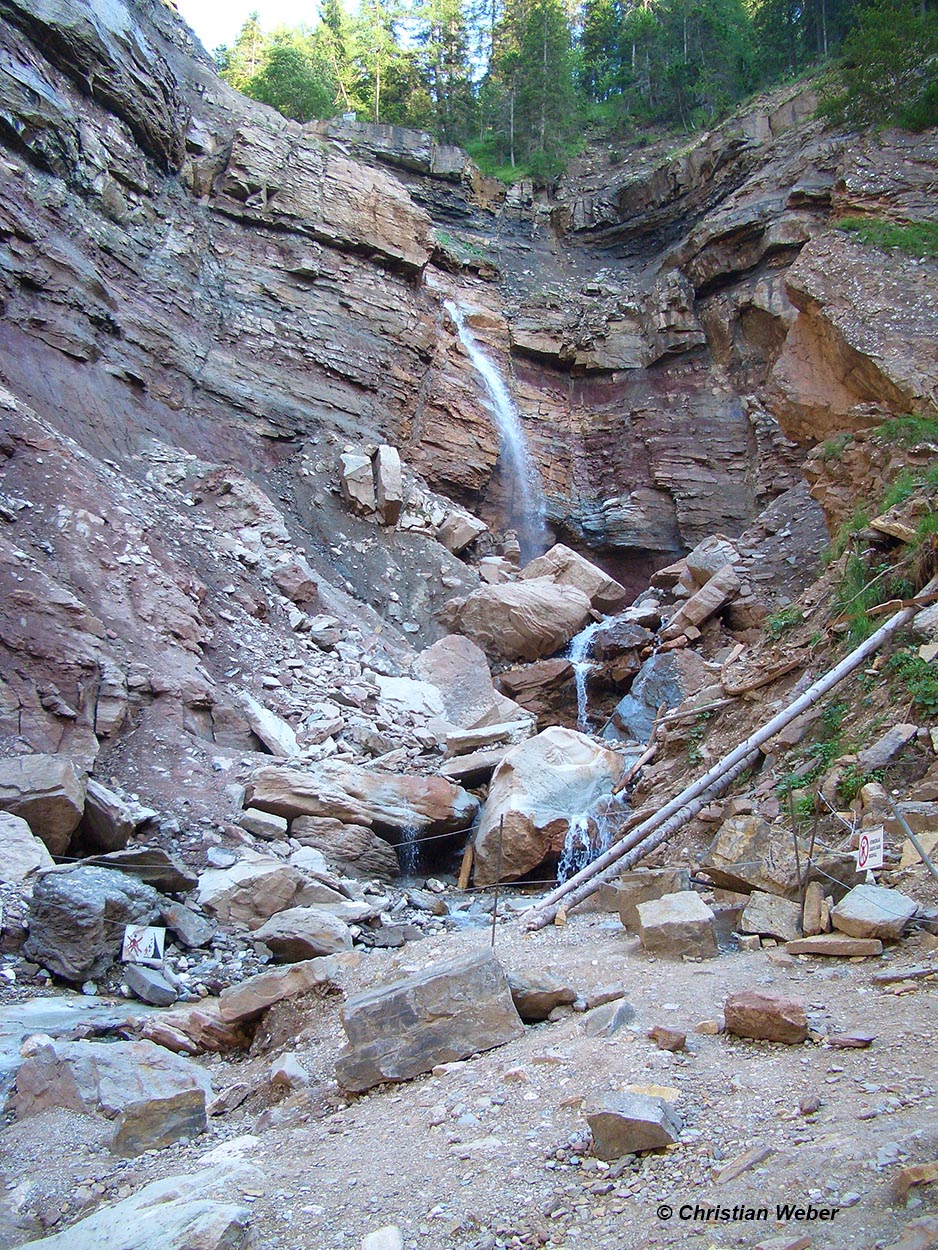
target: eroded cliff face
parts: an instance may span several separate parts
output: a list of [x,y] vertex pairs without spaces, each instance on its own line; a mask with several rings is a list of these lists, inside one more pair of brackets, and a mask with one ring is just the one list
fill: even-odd
[[[3,580],[0,729],[13,751],[66,751],[89,765],[100,751],[147,760],[153,785],[173,795],[260,742],[243,709],[243,689],[264,687],[266,703],[295,722],[318,700],[343,692],[353,734],[383,733],[375,678],[409,672],[413,646],[438,638],[443,603],[478,586],[479,572],[436,540],[449,498],[476,511],[497,533],[510,524],[512,485],[499,462],[498,436],[444,300],[458,301],[479,341],[511,381],[557,537],[592,554],[631,587],[709,532],[741,533],[764,505],[798,481],[805,444],[881,413],[934,406],[934,267],[873,252],[830,229],[832,216],[860,210],[926,216],[935,145],[886,134],[857,149],[813,122],[810,91],[772,99],[674,154],[658,148],[597,164],[596,154],[552,193],[489,186],[461,153],[415,133],[332,121],[302,128],[227,88],[170,6],[158,0],[94,3],[0,0],[0,576]],[[400,450],[411,504],[407,527],[392,529],[353,514],[336,491],[338,455],[381,443]],[[308,728],[308,742],[329,740],[327,715]]]

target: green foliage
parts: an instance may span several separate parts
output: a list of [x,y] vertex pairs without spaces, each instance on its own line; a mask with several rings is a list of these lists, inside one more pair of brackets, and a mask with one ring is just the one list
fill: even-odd
[[922,443],[933,443],[938,445],[938,419],[911,414],[904,417],[887,420],[876,428],[875,435],[878,440],[899,445],[906,448],[910,448]]
[[870,518],[869,512],[863,508],[857,508],[845,523],[839,529],[832,542],[830,550],[826,558],[827,563],[837,560],[843,555],[855,534],[869,526]]
[[863,786],[871,782],[882,782],[884,774],[882,769],[865,772],[855,764],[846,764],[842,770],[838,785],[838,791],[843,802],[847,805],[851,804]]
[[888,661],[888,668],[898,676],[913,704],[929,717],[938,717],[938,667],[919,657],[914,650],[907,648],[893,654]]
[[938,256],[938,221],[923,221],[905,225],[901,225],[879,218],[845,217],[836,224],[838,229],[855,234],[863,244],[886,250],[897,250],[909,255],[921,258]]
[[773,641],[778,639],[783,633],[797,625],[803,623],[804,617],[803,612],[795,604],[791,604],[770,615],[766,620],[765,631]]
[[840,461],[847,446],[852,442],[854,437],[852,433],[843,433],[823,443],[821,449],[821,455],[825,462]]
[[938,53],[938,12],[915,0],[867,0],[858,11],[856,22],[844,42],[842,61],[837,75],[822,100],[821,113],[837,123],[855,125],[896,121],[907,115],[917,122],[927,118],[933,109],[936,77],[935,57]]

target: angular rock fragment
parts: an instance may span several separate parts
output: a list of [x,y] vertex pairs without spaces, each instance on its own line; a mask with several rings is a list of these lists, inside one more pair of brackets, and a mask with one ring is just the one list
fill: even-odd
[[112,1148],[116,1153],[134,1155],[200,1134],[206,1128],[206,1104],[212,1093],[210,1078],[196,1064],[149,1041],[108,1043],[43,1041],[24,1059],[17,1072],[13,1107],[19,1120],[53,1107],[63,1107],[116,1120]]
[[293,907],[273,914],[254,934],[255,939],[264,942],[279,961],[296,962],[352,948],[352,938],[348,925],[319,907]]
[[199,879],[198,903],[221,923],[242,923],[253,929],[257,928],[273,914],[295,905],[306,882],[304,874],[297,868],[280,860],[259,857],[243,858],[230,868],[205,870]]
[[176,858],[160,847],[135,846],[129,849],[120,850],[88,858],[83,863],[123,872],[138,878],[161,893],[172,894],[186,893],[197,886],[198,877]]
[[718,951],[714,927],[714,914],[694,891],[682,891],[638,904],[638,927],[643,947],[647,952],[676,957],[688,956],[709,958],[717,955]]
[[690,871],[685,867],[667,867],[626,871],[609,883],[622,925],[633,932],[638,929],[638,904],[670,894],[690,891]]
[[398,451],[388,444],[380,444],[372,456],[372,464],[376,505],[382,524],[391,527],[397,525],[403,506],[403,490],[401,461]]
[[284,968],[260,973],[222,991],[219,1000],[219,1012],[222,1022],[229,1024],[245,1022],[259,1015],[273,1004],[316,988],[332,984],[343,968],[357,965],[358,955],[349,953],[315,958],[291,964]]
[[889,941],[897,941],[901,937],[911,919],[918,909],[918,903],[896,890],[874,885],[863,884],[855,887],[835,906],[831,914],[832,925],[841,932],[857,938],[876,938]]
[[786,949],[792,955],[813,955],[846,958],[874,957],[882,954],[883,949],[882,940],[867,938],[855,938],[835,933],[824,933],[787,942]]
[[258,1169],[240,1162],[212,1165],[193,1175],[174,1176],[150,1183],[122,1201],[102,1207],[62,1231],[25,1244],[19,1250],[98,1250],[131,1247],[135,1250],[233,1250],[248,1250],[251,1216],[251,1204],[235,1197],[246,1188],[256,1189],[261,1176]]
[[350,824],[328,817],[303,816],[293,819],[290,834],[305,846],[319,849],[332,866],[344,875],[369,880],[389,881],[400,875],[399,861],[392,846],[363,825]]
[[142,1001],[157,1006],[169,1006],[177,1000],[178,994],[176,989],[159,970],[141,965],[127,964],[123,971],[123,979],[133,994]]
[[84,809],[86,781],[67,757],[58,755],[34,754],[0,760],[0,811],[7,811],[27,821],[33,833],[43,841],[53,856],[63,855],[67,850],[72,834],[78,825]]
[[455,1061],[503,1044],[522,1035],[525,1029],[513,1004],[507,977],[493,952],[486,952],[435,964],[413,976],[350,997],[341,1014],[348,1041],[335,1065],[338,1082],[343,1088],[357,1093],[385,1081],[404,1081],[432,1069],[435,1065]]
[[29,936],[22,950],[26,958],[71,981],[79,983],[104,973],[120,953],[125,925],[153,923],[159,913],[160,897],[154,889],[133,877],[108,869],[81,865],[71,870],[48,873],[35,884],[29,910]]
[[546,1020],[555,1006],[573,1003],[577,996],[574,990],[555,977],[545,973],[530,974],[508,973],[508,979],[512,1000],[519,1015],[523,1022],[532,1023]]
[[160,913],[163,924],[171,930],[176,939],[188,948],[196,948],[208,946],[217,930],[215,922],[201,915],[197,912],[181,903],[175,902],[165,902],[160,904]]
[[479,645],[486,654],[506,660],[535,660],[551,654],[567,644],[589,620],[590,602],[586,595],[575,587],[557,585],[550,578],[540,577],[528,581],[481,587],[462,600],[451,601],[440,616],[448,628],[465,635]]
[[682,1125],[676,1112],[664,1099],[633,1093],[607,1094],[585,1112],[592,1134],[592,1155],[609,1163],[627,1154],[662,1149],[679,1141]]
[[287,837],[289,828],[288,821],[283,817],[254,808],[248,808],[239,817],[237,822],[239,826],[263,840],[270,841],[282,840]]
[[628,597],[627,590],[597,566],[578,553],[559,542],[542,555],[529,562],[522,570],[520,576],[522,580],[546,577],[558,585],[570,586],[583,592],[589,600],[591,607],[602,613],[613,613],[622,606]]
[[54,862],[45,844],[33,834],[28,824],[24,819],[7,812],[0,812],[0,881],[20,883],[39,869],[54,867]]
[[791,999],[752,991],[743,991],[729,995],[724,1004],[725,1030],[740,1037],[773,1041],[794,1045],[801,1045],[807,1038],[807,1022],[804,1004]]
[[794,940],[801,936],[801,920],[802,910],[800,904],[793,901],[760,891],[753,891],[743,912],[739,927],[741,932],[776,938],[786,941]]
[[135,811],[117,794],[106,787],[96,779],[92,777],[88,779],[84,811],[79,830],[82,845],[96,851],[109,852],[124,849],[133,833],[137,822]]

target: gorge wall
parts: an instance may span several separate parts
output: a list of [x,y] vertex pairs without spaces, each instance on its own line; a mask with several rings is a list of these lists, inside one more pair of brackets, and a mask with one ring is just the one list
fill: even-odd
[[[805,447],[834,431],[867,424],[878,414],[937,406],[934,267],[875,251],[830,227],[843,214],[877,212],[910,221],[929,214],[937,139],[888,133],[858,142],[813,122],[814,96],[805,88],[767,99],[680,150],[592,154],[552,191],[488,185],[462,154],[412,132],[338,122],[302,127],[228,89],[169,4],[154,0],[94,3],[0,0],[0,623],[0,731],[13,751],[61,751],[129,777],[146,759],[151,792],[200,805],[198,777],[259,744],[242,698],[252,688],[294,720],[337,691],[367,734],[375,676],[409,672],[413,645],[438,638],[443,603],[478,586],[479,572],[434,538],[449,498],[503,529],[511,486],[498,471],[498,441],[474,372],[442,303],[457,300],[480,341],[510,376],[555,533],[637,589],[647,574],[714,530],[736,535],[799,477]],[[338,455],[380,443],[399,449],[413,501],[410,528],[382,528],[352,513],[336,491]]]

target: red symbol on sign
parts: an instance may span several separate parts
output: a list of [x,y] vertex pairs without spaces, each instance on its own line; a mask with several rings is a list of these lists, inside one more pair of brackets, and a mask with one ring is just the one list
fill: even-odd
[[857,866],[860,871],[866,867],[870,857],[870,841],[867,834],[863,834],[860,838],[858,851]]

